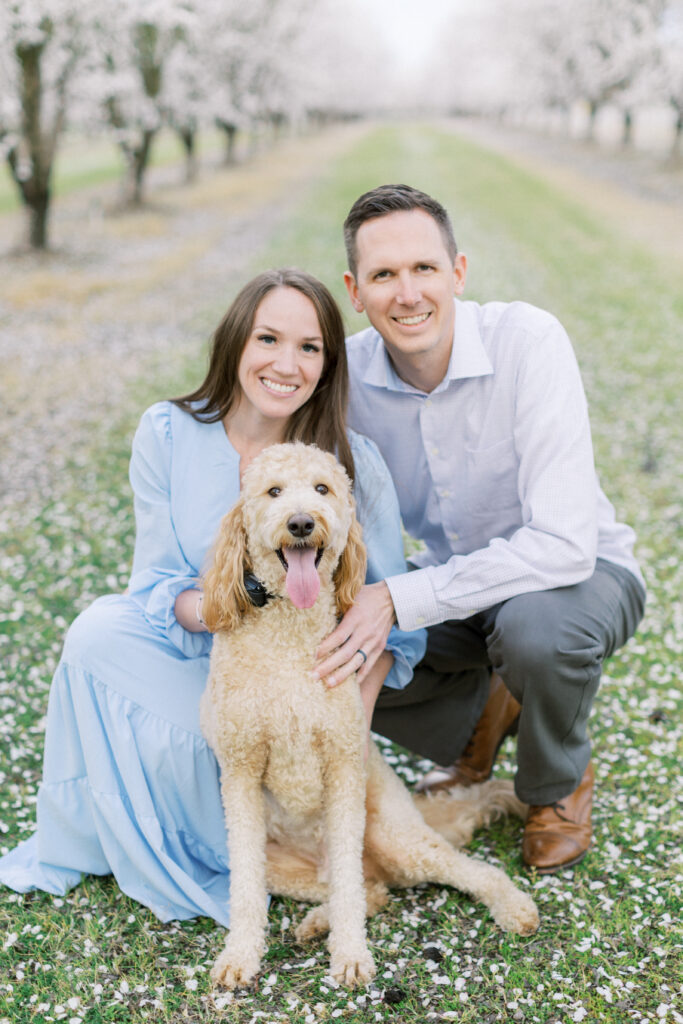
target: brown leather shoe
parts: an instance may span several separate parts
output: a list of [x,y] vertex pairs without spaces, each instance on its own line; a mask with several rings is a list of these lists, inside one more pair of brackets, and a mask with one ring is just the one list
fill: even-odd
[[498,751],[505,737],[516,732],[521,706],[511,694],[500,676],[494,672],[491,676],[489,694],[485,707],[464,752],[452,766],[438,767],[426,774],[415,787],[418,792],[434,792],[458,785],[467,787],[490,778]]
[[553,873],[578,863],[586,853],[591,843],[591,816],[594,773],[590,761],[581,781],[575,792],[548,806],[530,806],[525,826],[522,848],[523,859],[526,865],[535,867],[540,874]]

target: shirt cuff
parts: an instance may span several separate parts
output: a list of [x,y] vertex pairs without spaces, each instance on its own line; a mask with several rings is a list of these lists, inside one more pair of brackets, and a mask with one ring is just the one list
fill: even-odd
[[197,576],[174,576],[162,580],[147,590],[136,591],[136,580],[132,578],[130,595],[143,609],[148,622],[157,629],[187,658],[194,658],[208,655],[212,649],[213,635],[206,631],[191,632],[183,627],[176,618],[174,609],[176,596],[183,591],[189,589],[197,589]]
[[408,633],[402,633],[395,625],[389,633],[386,648],[393,656],[394,662],[385,680],[383,685],[391,689],[403,689],[411,682],[415,665],[421,660],[425,653],[427,636],[425,630],[419,630]]
[[423,628],[441,621],[438,605],[427,571],[417,570],[412,572],[386,578],[385,581],[389,589],[395,609],[399,627],[406,632]]

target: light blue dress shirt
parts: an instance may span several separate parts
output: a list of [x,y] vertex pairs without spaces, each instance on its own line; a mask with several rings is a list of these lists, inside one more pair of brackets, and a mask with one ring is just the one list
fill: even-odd
[[452,619],[462,619],[521,593],[570,585],[591,576],[597,556],[626,567],[643,583],[633,552],[634,531],[616,520],[614,510],[599,485],[595,471],[587,405],[577,363],[567,333],[553,315],[522,302],[480,304],[456,300],[454,340],[447,374],[430,394],[414,388],[398,377],[378,332],[370,327],[347,340],[351,381],[350,425],[375,440],[392,473],[406,532],[424,543],[424,550],[410,558],[421,570],[387,579],[401,627],[408,630]]

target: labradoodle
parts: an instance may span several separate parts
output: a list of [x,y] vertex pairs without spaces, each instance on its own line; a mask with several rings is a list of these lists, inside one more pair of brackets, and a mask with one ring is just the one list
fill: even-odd
[[527,936],[539,927],[536,905],[501,870],[456,851],[478,826],[509,810],[524,813],[506,782],[494,781],[441,798],[413,798],[373,743],[364,761],[366,723],[355,676],[334,688],[312,678],[314,651],[350,605],[364,581],[365,554],[347,475],[332,454],[295,442],[267,448],[245,471],[241,498],[223,520],[204,584],[203,615],[215,636],[209,680],[201,705],[201,727],[219,762],[224,808],[228,825],[231,878],[231,928],[212,972],[213,981],[230,989],[250,983],[258,973],[265,946],[267,892],[316,903],[296,931],[298,940],[329,931],[331,974],[345,985],[367,984],[375,970],[366,939],[364,921],[386,902],[388,886],[410,886],[426,881],[453,886],[483,901],[502,929]]

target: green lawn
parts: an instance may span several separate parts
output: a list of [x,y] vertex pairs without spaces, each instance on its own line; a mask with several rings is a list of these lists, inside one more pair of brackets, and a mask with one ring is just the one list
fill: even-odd
[[[120,893],[110,879],[89,878],[65,898],[3,893],[0,908],[0,1024],[36,1021],[129,1022],[382,1021],[458,1020],[461,1024],[680,1021],[681,959],[680,758],[681,752],[680,669],[683,640],[681,544],[683,509],[680,343],[683,307],[679,276],[667,265],[586,213],[576,202],[505,161],[434,127],[394,125],[377,129],[323,175],[298,211],[253,265],[299,264],[330,282],[348,312],[341,276],[344,266],[339,225],[357,194],[383,181],[406,181],[437,195],[452,212],[458,242],[470,257],[469,297],[529,300],[551,309],[561,318],[574,340],[587,384],[601,481],[621,517],[635,526],[650,593],[647,616],[637,637],[608,664],[592,722],[597,782],[594,847],[580,866],[555,877],[525,874],[519,854],[520,824],[510,820],[475,838],[474,851],[498,862],[535,896],[543,919],[539,934],[526,940],[501,934],[484,909],[461,894],[430,887],[398,894],[368,927],[379,973],[368,991],[350,994],[325,980],[326,949],[321,942],[304,949],[293,945],[293,924],[302,914],[297,904],[278,900],[272,907],[269,949],[259,990],[233,997],[213,995],[207,972],[222,943],[222,932],[208,920],[166,926]],[[186,388],[190,363],[163,378],[140,381],[136,407],[124,409],[103,443],[73,438],[81,458],[63,476],[63,492],[45,500],[33,522],[18,508],[4,517],[0,593],[0,707],[4,715],[0,762],[0,843],[5,850],[32,830],[47,691],[67,621],[97,594],[125,586],[133,534],[126,470],[131,430],[145,404]],[[418,767],[406,754],[395,751],[396,766],[410,781]],[[514,749],[507,740],[497,771],[512,774]],[[347,316],[351,330],[363,321]]]

